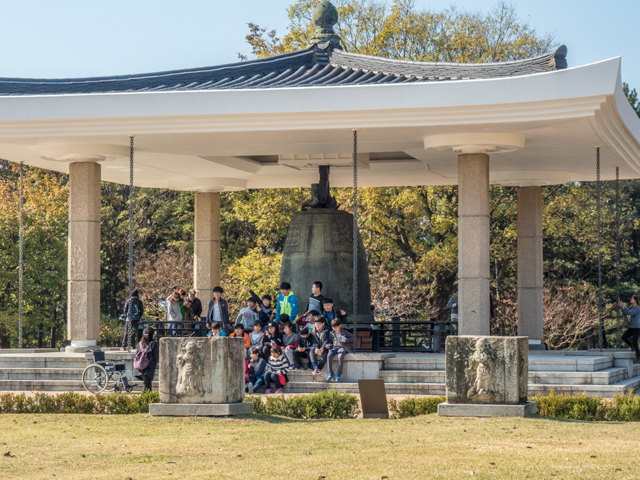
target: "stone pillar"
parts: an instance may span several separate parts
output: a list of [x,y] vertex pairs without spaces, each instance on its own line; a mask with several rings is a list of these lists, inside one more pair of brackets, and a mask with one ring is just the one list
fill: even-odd
[[490,239],[489,184],[489,156],[485,154],[461,154],[458,158],[458,273],[459,335],[490,335]]
[[197,192],[195,196],[194,258],[194,287],[197,291],[197,295],[202,302],[205,313],[209,302],[212,297],[212,288],[220,284],[220,193]]
[[70,345],[68,351],[84,351],[87,347],[96,346],[100,331],[100,224],[101,168],[97,163],[82,162],[69,164],[69,218],[68,241],[68,324],[67,335]]
[[543,265],[542,230],[542,211],[543,207],[542,194],[542,187],[518,187],[517,212],[517,281],[518,303],[518,336],[528,336],[531,343],[540,343],[543,338]]

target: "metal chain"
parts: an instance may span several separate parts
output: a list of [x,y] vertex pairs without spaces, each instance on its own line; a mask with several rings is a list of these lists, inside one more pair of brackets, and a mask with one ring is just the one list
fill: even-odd
[[601,262],[602,258],[601,249],[601,181],[600,158],[600,147],[596,147],[596,191],[597,213],[597,248],[598,258],[597,262],[598,280],[598,304],[599,326],[599,349],[602,350],[603,346],[603,319],[602,296],[602,281]]
[[23,297],[24,275],[24,163],[20,161],[19,174],[19,273],[18,314],[18,327],[18,347],[23,349]]
[[[129,168],[130,172],[129,185],[129,221],[128,244],[128,258],[129,262],[128,267],[128,287],[129,297],[130,299],[133,292],[133,212],[133,204],[134,172],[134,137],[130,136],[130,155]],[[133,324],[131,319],[126,319],[130,325],[128,339],[128,349],[131,350],[132,346]]]
[[358,148],[358,141],[357,130],[353,129],[353,134],[353,314],[354,336],[356,340],[354,343],[354,353],[357,345],[357,315],[358,293],[358,207],[358,168],[357,164]]
[[[620,200],[620,192],[619,185],[620,181],[619,174],[619,166],[616,166],[616,181],[615,185],[616,211],[616,243],[617,247],[616,256],[616,301],[620,302],[621,287],[620,280],[621,245],[620,230],[620,219],[621,215]],[[621,312],[619,308],[616,308],[617,315],[616,316],[617,323],[616,346],[620,349],[621,343]]]

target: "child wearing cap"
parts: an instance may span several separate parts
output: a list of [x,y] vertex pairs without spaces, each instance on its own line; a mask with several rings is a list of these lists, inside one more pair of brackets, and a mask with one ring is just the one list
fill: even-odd
[[274,322],[270,322],[267,327],[267,330],[264,335],[263,339],[262,354],[264,359],[267,360],[270,358],[271,351],[271,347],[276,346],[280,347],[283,345],[282,338],[282,334],[279,330],[277,324]]

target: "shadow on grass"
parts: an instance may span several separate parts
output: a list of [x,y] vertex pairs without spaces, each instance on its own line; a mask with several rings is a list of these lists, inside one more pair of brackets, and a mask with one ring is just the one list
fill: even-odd
[[534,419],[539,419],[552,421],[562,423],[592,424],[595,423],[613,425],[632,423],[630,422],[619,421],[605,420],[581,420],[558,417],[543,416],[543,415],[536,414],[529,417],[529,418]]
[[344,420],[353,420],[351,419],[297,419],[285,417],[268,415],[256,414],[248,414],[236,417],[242,419],[253,420],[271,424],[279,424],[302,423],[319,423],[319,424],[333,421]]

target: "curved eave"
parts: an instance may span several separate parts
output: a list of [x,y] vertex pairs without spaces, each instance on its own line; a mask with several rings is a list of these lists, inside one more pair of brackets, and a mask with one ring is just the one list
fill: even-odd
[[[141,154],[174,156],[175,160],[188,167],[184,162],[207,155],[226,155],[230,158],[295,152],[304,153],[305,146],[315,142],[330,152],[349,152],[348,135],[354,127],[362,130],[362,151],[375,152],[377,137],[384,133],[407,137],[387,144],[385,152],[408,152],[423,166],[418,176],[409,173],[395,184],[457,184],[456,173],[436,173],[446,161],[442,157],[431,163],[432,154],[420,147],[423,136],[437,131],[476,132],[533,132],[548,129],[549,139],[560,146],[571,169],[563,178],[567,181],[590,180],[595,176],[588,151],[600,143],[613,156],[608,161],[627,166],[621,178],[640,178],[640,121],[624,98],[620,82],[620,58],[616,58],[588,65],[562,70],[507,78],[398,84],[211,91],[179,91],[37,96],[0,97],[0,157],[65,172],[67,164],[44,161],[36,151],[43,144],[83,143],[127,145],[129,135],[136,135]],[[497,182],[507,184],[516,182],[518,169],[537,168],[541,172],[549,170],[531,164],[536,154],[549,156],[538,137],[538,147],[526,146],[522,153],[499,154],[511,162]],[[282,187],[305,186],[315,179],[316,172],[291,172],[285,176],[274,176]],[[194,135],[209,144],[212,153],[181,153],[180,148],[188,145]],[[363,171],[363,185],[380,186],[394,184],[393,168],[382,178],[369,181]],[[266,188],[255,173],[245,171],[240,176],[249,188]],[[125,172],[108,171],[105,180],[126,183]],[[564,137],[554,129],[559,125],[568,125],[576,135]],[[166,187],[168,180],[156,180],[141,181],[142,186]],[[255,141],[245,152],[237,138],[239,134]],[[332,185],[339,186],[347,182],[332,172]],[[237,149],[226,151],[226,138],[233,138]],[[552,169],[563,169],[558,161]],[[554,180],[541,178],[542,183]]]
[[[453,112],[469,110],[470,119],[477,118],[481,110],[488,114],[521,117],[531,114],[558,116],[564,111],[571,116],[576,109],[594,110],[606,97],[614,94],[620,63],[618,58],[580,67],[530,75],[502,78],[418,83],[395,85],[391,84],[323,87],[304,87],[257,90],[247,89],[212,91],[125,92],[117,93],[0,97],[0,136],[9,136],[13,133],[30,135],[47,134],[49,126],[56,126],[57,133],[67,130],[74,133],[130,133],[164,131],[166,123],[181,131],[198,131],[203,128],[241,128],[247,126],[248,117],[266,115],[258,122],[263,129],[316,126],[318,118],[340,122],[345,115],[349,118],[348,126],[366,127],[370,121],[376,122],[377,111],[384,117],[390,112],[396,112],[410,122],[413,114],[419,111],[423,114],[434,113],[433,118],[437,120],[443,109]],[[281,123],[282,116],[302,114],[309,118],[306,123],[292,122]],[[527,110],[520,114],[511,110],[516,103]],[[78,132],[76,119],[84,124],[83,132]],[[217,118],[224,118],[225,127],[217,125]],[[15,126],[18,121],[25,129]],[[158,122],[158,118],[170,120]]]

